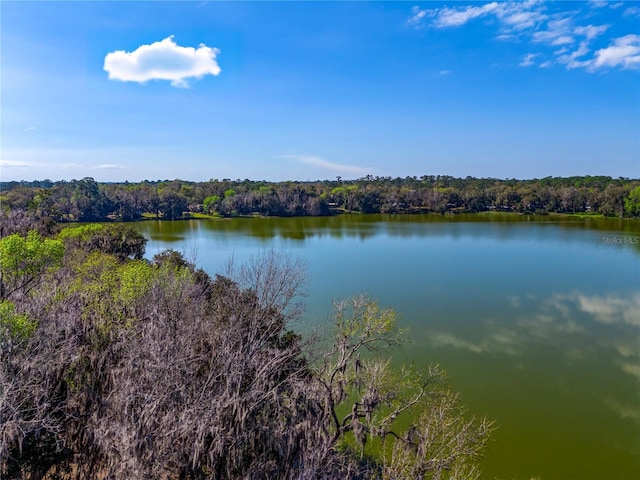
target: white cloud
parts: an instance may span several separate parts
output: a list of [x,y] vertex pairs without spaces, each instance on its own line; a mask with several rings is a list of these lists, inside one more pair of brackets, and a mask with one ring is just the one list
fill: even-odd
[[573,39],[571,35],[571,30],[572,18],[568,17],[565,17],[549,21],[547,24],[547,30],[542,30],[534,32],[532,36],[532,40],[537,43],[547,43],[553,45],[559,45],[573,42]]
[[518,31],[525,29],[534,28],[549,17],[543,12],[546,8],[543,2],[536,0],[531,0],[522,2],[504,2],[500,4],[500,8],[496,12],[499,18],[505,25],[505,27]]
[[[561,49],[553,52],[554,58],[541,62],[540,67],[547,68],[557,64],[563,64],[568,69],[582,68],[590,72],[606,67],[626,69],[637,69],[640,65],[640,44],[638,35],[632,34],[613,40],[609,47],[596,50],[592,45],[593,41],[609,30],[610,25],[579,24],[591,15],[579,9],[554,14],[550,5],[539,0],[497,2],[428,9],[413,8],[413,13],[408,22],[417,27],[428,25],[437,29],[460,27],[475,19],[482,18],[491,18],[498,27],[496,39],[515,42],[529,41],[540,50],[551,47],[578,45],[572,51]],[[525,55],[519,63],[521,67],[531,67],[536,51]],[[593,8],[608,6],[612,9],[618,9],[622,4],[598,1],[592,3]],[[635,6],[620,11],[619,15],[640,15],[640,7]],[[542,50],[540,54],[548,54]]]
[[535,53],[529,53],[524,56],[522,61],[520,62],[519,66],[524,67],[528,67],[534,65],[535,62],[533,60],[541,54]]
[[609,25],[602,25],[598,26],[588,25],[587,26],[577,27],[575,28],[574,33],[578,35],[584,35],[588,41],[598,36],[606,31],[609,27]]
[[574,38],[570,36],[562,36],[555,38],[551,43],[551,45],[556,46],[570,44],[574,42]]
[[370,173],[370,169],[353,165],[334,163],[317,156],[303,155],[285,155],[284,158],[292,159],[311,166],[332,171],[336,173],[351,174],[362,175]]
[[461,8],[449,8],[447,7],[440,9],[436,18],[435,25],[440,28],[445,27],[458,26],[463,25],[472,19],[487,15],[499,8],[499,5],[496,1],[479,7],[475,6],[469,6]]
[[221,70],[216,61],[216,56],[220,53],[218,49],[201,44],[197,49],[193,47],[183,47],[174,42],[172,35],[163,40],[149,45],[143,45],[131,52],[126,52],[121,50],[108,53],[104,61],[104,70],[108,72],[109,79],[142,83],[152,80],[169,80],[174,87],[188,87],[187,78],[200,78],[207,74],[217,76]]
[[35,126],[31,126],[26,128],[25,127],[24,131],[31,131],[36,130],[36,127]]
[[593,8],[602,8],[606,7],[609,3],[607,0],[590,0],[589,3]]
[[546,18],[543,3],[537,0],[529,0],[522,2],[493,2],[478,6],[474,5],[459,7],[447,7],[421,10],[417,5],[412,8],[413,15],[409,18],[408,23],[419,26],[429,18],[433,18],[433,25],[437,28],[455,27],[463,25],[474,19],[493,15],[499,19],[503,26],[509,29],[518,30],[532,27]]
[[412,8],[413,16],[410,17],[407,22],[410,24],[416,25],[420,23],[424,17],[428,14],[428,10],[422,10],[417,6],[413,6]]
[[[33,148],[9,150],[2,153],[6,156],[0,162],[0,169],[13,169],[13,178],[19,174],[29,178],[68,178],[72,176],[79,178],[86,176],[91,172],[98,172],[102,175],[127,171],[135,171],[140,164],[140,158],[147,156],[161,159],[166,162],[167,155],[171,155],[171,149],[165,146],[152,147],[142,146],[138,147],[109,147],[87,148]],[[153,165],[154,169],[159,168],[162,162],[160,160]],[[12,176],[7,172],[6,177]],[[170,158],[174,163],[176,159]]]
[[0,160],[0,168],[25,168],[32,167],[33,165],[29,163],[20,161],[4,160]]
[[502,20],[507,24],[518,30],[531,27],[535,25],[539,21],[543,19],[543,15],[538,12],[532,11],[518,11],[520,12],[510,13],[502,16]]
[[591,63],[591,59],[583,60],[580,59],[590,52],[586,42],[581,42],[577,50],[574,51],[569,54],[563,54],[558,57],[558,62],[566,65],[567,69],[572,69],[585,67],[589,67]]
[[640,35],[630,34],[613,40],[613,44],[606,48],[595,51],[595,57],[591,65],[589,66],[591,70],[606,67],[620,67],[624,69],[640,69]]
[[624,16],[640,16],[640,7],[636,6],[632,7],[630,7],[624,10],[623,15]]
[[122,165],[112,164],[101,164],[103,165],[98,165],[93,168],[97,169],[126,169],[127,167]]
[[591,51],[588,47],[588,40],[581,42],[578,49],[568,54],[565,53],[558,55],[557,61],[566,65],[567,69],[584,68],[592,72],[604,68],[640,69],[640,35],[631,34],[615,39],[609,47],[597,50],[592,58],[583,58]]

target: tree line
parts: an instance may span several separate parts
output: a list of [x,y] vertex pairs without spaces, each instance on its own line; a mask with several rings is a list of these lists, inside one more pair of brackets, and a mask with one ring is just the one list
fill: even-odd
[[375,177],[370,175],[356,180],[333,180],[298,182],[273,182],[229,179],[192,182],[179,180],[131,183],[98,183],[92,178],[55,182],[48,180],[37,182],[0,182],[0,203],[3,209],[24,209],[57,221],[102,221],[113,219],[127,221],[139,219],[145,214],[165,219],[175,219],[202,213],[227,217],[255,215],[274,216],[312,216],[329,215],[342,212],[379,213],[455,213],[493,211],[535,214],[561,213],[576,214],[581,213],[620,217],[640,217],[640,179],[614,178],[603,176],[550,177],[530,180],[501,179],[429,175],[403,178]]
[[[489,421],[468,416],[438,366],[393,368],[388,349],[401,343],[406,333],[399,327],[395,313],[363,295],[335,303],[331,334],[302,337],[290,328],[303,315],[297,299],[306,274],[302,263],[270,251],[245,264],[211,276],[173,250],[162,252],[149,261],[144,259],[145,238],[125,224],[94,224],[53,228],[46,234],[31,215],[0,213],[0,462],[1,479],[379,479],[477,479],[478,461],[493,428]],[[375,442],[378,455],[368,447]]]

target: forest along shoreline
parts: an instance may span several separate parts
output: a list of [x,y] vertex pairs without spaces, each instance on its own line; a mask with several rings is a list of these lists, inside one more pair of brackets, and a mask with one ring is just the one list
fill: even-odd
[[89,177],[70,181],[0,182],[0,207],[4,210],[26,210],[38,217],[61,222],[132,221],[148,218],[172,220],[190,218],[272,216],[285,217],[308,216],[328,216],[345,213],[420,214],[428,213],[445,214],[476,213],[565,214],[586,217],[598,216],[626,218],[640,217],[640,179],[614,178],[603,176],[552,177],[528,180],[482,178],[430,175],[400,178],[369,176],[354,180],[293,181],[277,182],[226,179],[197,182],[175,180],[111,183],[100,183]]

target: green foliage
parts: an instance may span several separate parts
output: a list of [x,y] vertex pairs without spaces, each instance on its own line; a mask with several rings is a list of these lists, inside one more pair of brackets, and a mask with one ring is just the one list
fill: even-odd
[[126,304],[133,302],[137,299],[146,294],[150,290],[154,273],[154,269],[148,262],[140,260],[134,260],[124,264],[119,268],[120,282],[120,287],[119,292],[120,300]]
[[32,231],[25,237],[15,234],[0,239],[0,265],[5,274],[24,275],[33,275],[39,273],[45,268],[59,265],[64,253],[64,246],[59,240],[47,239],[42,239],[37,232]]
[[31,337],[37,328],[37,321],[29,319],[28,315],[16,313],[15,305],[11,302],[5,300],[0,302],[0,345],[6,337],[14,344],[19,343]]
[[58,238],[62,239],[68,246],[89,252],[94,251],[101,251],[105,253],[112,254],[123,260],[129,258],[142,259],[146,243],[145,237],[134,229],[127,225],[121,224],[89,224],[89,225],[66,227],[59,233]]
[[39,283],[45,273],[60,266],[64,252],[64,246],[61,240],[55,239],[44,239],[35,231],[30,231],[25,238],[16,233],[0,239],[0,299],[5,299],[14,292],[21,290],[26,293]]
[[83,317],[107,330],[118,324],[129,321],[131,316],[138,310],[140,302],[144,299],[157,279],[160,268],[144,260],[129,260],[122,262],[115,256],[98,251],[94,251],[74,267],[74,280],[70,286],[67,294],[75,295],[81,299]]
[[212,212],[217,204],[219,203],[221,199],[219,195],[213,195],[205,198],[203,202],[203,208],[204,212],[208,213],[212,213]]
[[[165,219],[180,219],[186,211],[196,212],[201,205],[205,212],[216,212],[223,216],[251,215],[256,214],[276,216],[330,215],[329,202],[334,213],[340,211],[368,213],[429,213],[501,211],[513,211],[521,213],[573,213],[592,212],[610,216],[635,215],[634,198],[628,199],[629,193],[640,185],[639,179],[617,178],[598,176],[550,177],[526,180],[466,177],[458,178],[445,175],[424,175],[420,177],[378,177],[368,176],[354,180],[294,182],[273,182],[223,179],[204,182],[169,181],[114,184],[98,184],[91,178],[69,182],[0,182],[3,197],[2,206],[7,209],[28,209],[37,216],[66,221],[105,221],[114,219],[133,220],[148,215]],[[625,211],[625,198],[631,202]]]
[[121,308],[114,304],[119,292],[120,282],[120,263],[115,256],[95,251],[90,253],[82,263],[75,265],[74,278],[68,289],[68,294],[76,294],[82,301],[82,315],[86,318],[94,318],[104,323],[118,318]]
[[72,239],[87,242],[91,237],[104,230],[104,225],[97,223],[93,223],[85,225],[70,227],[63,228],[58,235],[58,238],[62,240]]
[[630,192],[625,201],[625,212],[630,216],[640,216],[640,185]]
[[149,294],[154,287],[160,295],[165,296],[181,309],[185,309],[185,304],[179,300],[182,294],[182,288],[198,283],[204,285],[209,277],[201,270],[197,270],[177,252],[169,250],[156,256],[153,263],[143,260],[128,259],[124,261],[113,255],[94,250],[73,265],[73,279],[66,293],[80,300],[82,317],[90,324],[98,326],[102,335],[110,335],[121,325],[130,326],[139,318],[147,314],[140,313],[149,309]]
[[186,197],[182,193],[178,193],[169,189],[163,189],[159,195],[159,200],[158,209],[162,212],[163,218],[171,220],[181,218],[183,214],[188,207],[188,202]]
[[365,341],[373,347],[377,344],[389,341],[397,344],[406,332],[398,327],[397,313],[392,309],[380,307],[377,301],[371,299],[365,295],[361,295],[348,300],[344,300],[335,304],[334,320],[337,332],[340,337],[349,341]]

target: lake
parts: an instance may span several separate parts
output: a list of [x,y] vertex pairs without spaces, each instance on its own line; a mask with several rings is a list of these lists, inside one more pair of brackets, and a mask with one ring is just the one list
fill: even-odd
[[231,256],[239,263],[264,249],[285,249],[288,255],[303,258],[308,267],[307,324],[302,329],[329,321],[332,300],[364,292],[398,311],[402,325],[410,328],[411,343],[392,353],[396,358],[421,364],[440,363],[471,414],[493,418],[498,427],[482,464],[485,479],[640,479],[640,221],[610,219],[478,214],[450,216],[339,215],[334,217],[221,219],[178,221],[145,221],[133,225],[148,238],[147,257],[167,248],[179,250],[210,273],[220,272]]

